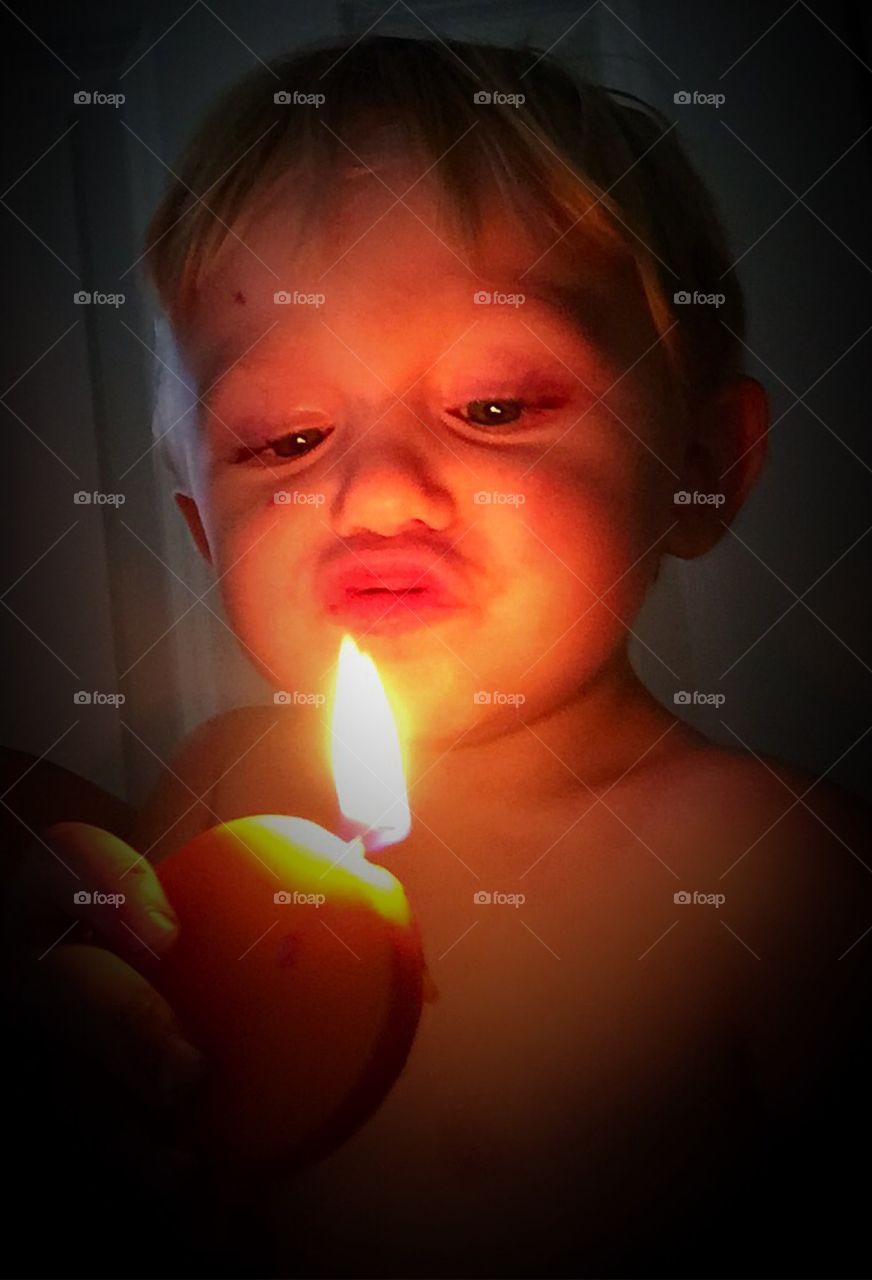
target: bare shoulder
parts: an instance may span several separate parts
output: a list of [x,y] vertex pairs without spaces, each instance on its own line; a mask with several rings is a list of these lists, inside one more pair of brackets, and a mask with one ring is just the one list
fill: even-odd
[[748,1060],[761,1093],[771,1105],[787,1105],[824,1071],[833,1069],[853,1054],[866,1019],[861,1011],[872,982],[872,812],[863,801],[837,785],[778,759],[706,744],[676,754],[656,770],[646,784],[650,793],[675,797],[676,823],[684,832],[675,866],[685,888],[721,895],[713,928],[691,900],[680,908],[682,924],[712,959],[714,977],[723,979],[720,995],[747,1036]]
[[[776,850],[830,865],[837,848],[864,869],[872,882],[872,858],[868,857],[872,840],[872,809],[858,797],[829,780],[771,756],[725,747],[696,735],[683,739],[677,749],[661,757],[650,769],[642,769],[628,791],[634,803],[648,805],[657,796],[664,821],[692,833],[697,851],[711,850],[715,858],[734,852],[735,865],[761,863]],[[701,843],[698,837],[705,831],[709,838]],[[758,848],[763,856],[750,858]]]
[[252,705],[234,708],[218,713],[200,724],[182,741],[161,773],[134,821],[130,841],[134,847],[156,863],[199,833],[215,824],[221,817],[214,804],[214,794],[224,772],[253,748],[275,722],[275,707],[262,705]]
[[696,835],[694,852],[747,919],[757,919],[776,946],[779,921],[785,936],[802,928],[808,943],[828,949],[853,942],[861,922],[872,923],[872,812],[861,799],[829,780],[773,757],[706,744],[672,766],[680,769],[690,817],[689,829]]

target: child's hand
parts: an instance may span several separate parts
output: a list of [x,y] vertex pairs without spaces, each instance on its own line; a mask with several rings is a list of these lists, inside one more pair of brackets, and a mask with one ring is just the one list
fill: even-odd
[[148,1180],[164,1186],[184,1174],[190,1157],[173,1142],[173,1119],[203,1072],[203,1058],[187,1039],[170,1006],[136,969],[138,961],[163,953],[176,942],[178,924],[151,865],[123,841],[103,829],[76,821],[51,825],[25,855],[3,907],[3,945],[11,994],[46,1030],[63,1038],[65,1057],[58,1077],[79,1074],[109,1122],[94,1126],[93,1139],[126,1158]]

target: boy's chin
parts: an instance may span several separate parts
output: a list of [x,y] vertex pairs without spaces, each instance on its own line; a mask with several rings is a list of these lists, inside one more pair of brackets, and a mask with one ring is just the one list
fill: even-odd
[[390,699],[402,723],[402,733],[405,740],[430,754],[447,751],[461,740],[470,744],[492,740],[517,728],[527,709],[527,700],[507,692],[508,702],[500,696],[507,686],[497,680],[483,688],[464,667],[458,675],[456,660],[451,659],[440,665],[432,663],[420,671],[395,669],[388,663],[378,663],[378,658],[374,655]]

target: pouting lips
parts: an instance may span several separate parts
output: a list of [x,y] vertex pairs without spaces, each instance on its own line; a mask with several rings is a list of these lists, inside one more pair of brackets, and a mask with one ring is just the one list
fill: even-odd
[[371,586],[364,587],[348,585],[340,595],[339,604],[370,601],[380,601],[385,602],[406,600],[432,604],[442,603],[442,598],[435,584],[401,587]]
[[371,595],[384,593],[394,595],[399,595],[420,594],[425,592],[428,588],[418,587],[413,587],[393,588],[379,587],[356,589],[349,589],[348,595]]
[[439,594],[435,588],[430,586],[388,587],[381,586],[363,587],[347,586],[334,605],[341,607],[343,603],[353,606],[356,602],[362,604],[368,601],[387,603],[406,600],[413,602],[436,604],[439,600]]
[[376,552],[365,551],[329,564],[319,574],[316,590],[324,611],[333,621],[370,630],[401,630],[438,622],[468,605],[468,588],[454,561],[431,550],[398,549]]

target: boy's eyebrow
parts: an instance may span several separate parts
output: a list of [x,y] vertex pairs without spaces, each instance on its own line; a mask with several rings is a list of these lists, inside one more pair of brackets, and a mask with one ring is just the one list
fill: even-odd
[[[522,294],[526,299],[538,301],[553,310],[578,329],[585,343],[602,355],[607,355],[608,349],[605,333],[606,324],[602,299],[577,284],[565,284],[559,281],[541,279],[533,282],[519,280],[507,282],[505,286],[494,287],[491,292]],[[226,385],[246,373],[247,362],[243,360],[219,373],[201,399],[202,404],[208,411],[220,397]],[[511,309],[514,314],[522,318],[523,305]]]
[[231,364],[217,375],[200,398],[200,404],[208,411],[212,411],[216,402],[220,399],[228,384],[232,384],[235,380],[246,372],[246,362],[242,360]]
[[[577,282],[566,284],[559,280],[539,278],[535,280],[510,280],[504,285],[493,286],[503,293],[524,295],[525,301],[535,301],[543,304],[576,330],[584,343],[607,364],[611,353],[611,344],[608,332],[608,312],[602,295]],[[524,304],[514,308],[499,308],[499,310],[511,310],[523,321]]]
[[553,280],[541,280],[526,283],[522,280],[516,283],[514,291],[522,294],[527,298],[541,302],[557,311],[580,329],[586,341],[597,347],[604,347],[605,316],[601,298],[577,284],[567,284]]

